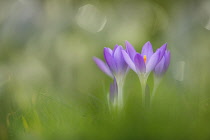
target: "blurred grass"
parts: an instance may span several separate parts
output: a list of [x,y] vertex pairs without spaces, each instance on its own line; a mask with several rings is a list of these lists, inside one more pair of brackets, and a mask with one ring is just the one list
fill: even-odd
[[[86,139],[126,139],[149,139],[174,140],[180,139],[205,140],[210,140],[210,81],[209,70],[210,48],[209,31],[210,3],[206,0],[179,0],[175,1],[167,0],[134,0],[130,1],[124,0],[79,0],[29,0],[0,0],[0,140],[7,140],[44,140],[71,139],[75,140]],[[146,111],[141,107],[141,88],[137,77],[131,70],[126,78],[125,91],[125,108],[120,114],[108,111],[107,96],[111,79],[101,72],[92,61],[93,56],[103,57],[102,51],[103,47],[112,47],[116,44],[124,45],[126,39],[139,51],[144,43],[149,40],[155,49],[167,42],[172,55],[172,61],[169,69],[157,91],[154,102],[150,109]],[[151,91],[153,87],[152,74],[148,82]],[[80,14],[79,9],[85,12]]]

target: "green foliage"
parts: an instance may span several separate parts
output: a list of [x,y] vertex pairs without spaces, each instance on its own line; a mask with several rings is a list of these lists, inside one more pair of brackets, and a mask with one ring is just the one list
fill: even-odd
[[[210,42],[209,37],[209,1],[196,0],[181,0],[171,1],[163,0],[159,1],[153,0],[134,0],[130,1],[122,0],[108,0],[104,1],[92,0],[43,0],[20,0],[16,1],[10,0],[0,0],[0,140],[82,140],[86,139],[111,140],[120,140],[135,139],[152,140],[156,139],[165,140],[210,140],[210,102],[209,47]],[[147,109],[143,108],[141,102],[141,88],[138,78],[131,70],[126,79],[124,88],[125,98],[125,108],[120,112],[109,110],[107,99],[109,85],[112,81],[95,66],[91,56],[98,56],[102,58],[102,47],[111,47],[116,44],[123,45],[126,39],[139,51],[144,42],[151,41],[155,49],[167,41],[172,55],[172,62],[157,91],[153,104]],[[151,92],[153,88],[153,79],[152,74],[147,81]],[[78,12],[79,7],[86,12],[82,14]]]

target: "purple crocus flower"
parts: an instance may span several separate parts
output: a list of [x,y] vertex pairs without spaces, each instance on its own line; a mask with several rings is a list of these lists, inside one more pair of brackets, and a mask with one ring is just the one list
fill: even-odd
[[126,51],[124,50],[122,50],[122,53],[124,58],[126,62],[132,70],[138,74],[138,76],[142,77],[146,79],[148,79],[147,78],[151,71],[153,71],[158,62],[160,61],[164,54],[167,44],[165,44],[154,53],[153,54],[153,49],[151,43],[149,42],[145,43],[142,49],[141,54],[137,52],[136,51],[132,45],[127,41],[126,42]]
[[[98,67],[106,74],[112,78],[114,79],[114,84],[112,84],[110,88],[111,88],[110,95],[111,100],[115,100],[113,101],[116,103],[120,110],[123,106],[123,90],[124,80],[128,70],[128,66],[123,57],[122,50],[124,50],[122,46],[116,45],[112,51],[111,49],[105,47],[104,50],[104,54],[105,62],[104,62],[100,59],[96,57],[93,58]],[[116,93],[116,88],[117,90],[117,94]],[[116,96],[112,96],[114,95],[118,95]],[[112,99],[113,98],[115,99]]]
[[125,61],[124,60],[122,53],[122,50],[124,50],[122,46],[116,45],[114,49],[112,50],[109,48],[104,47],[104,52],[105,64],[103,61],[96,57],[93,58],[95,62],[102,71],[109,76],[113,78],[114,78],[115,76],[118,81],[119,77],[124,77],[127,72],[128,68],[128,67]]
[[170,63],[170,54],[171,56],[170,51],[167,50],[166,49],[162,58],[158,64],[156,66],[154,70],[154,75],[157,77],[162,77],[164,75],[168,68]]
[[154,86],[151,98],[151,104],[153,100],[157,89],[160,83],[163,76],[167,70],[169,66],[170,62],[170,58],[171,56],[170,51],[166,50],[165,49],[164,54],[162,58],[156,66],[154,70]]
[[[124,59],[130,68],[135,72],[136,72],[139,78],[141,84],[142,90],[142,104],[145,108],[146,103],[146,99],[149,97],[149,94],[146,94],[145,90],[146,86],[147,79],[151,71],[153,71],[156,66],[161,60],[163,56],[167,46],[167,44],[164,44],[163,46],[156,50],[156,51],[154,54],[152,46],[150,42],[148,42],[144,44],[142,49],[141,54],[137,52],[136,51],[132,45],[131,45],[127,40],[125,44],[126,48],[126,52],[125,50],[122,50],[122,52]],[[148,97],[146,97],[147,95]]]

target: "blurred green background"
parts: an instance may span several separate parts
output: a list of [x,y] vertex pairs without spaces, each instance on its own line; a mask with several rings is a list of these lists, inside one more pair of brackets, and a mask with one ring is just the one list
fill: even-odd
[[[153,140],[157,139],[164,140],[210,140],[210,77],[209,73],[210,65],[210,0],[204,0],[0,0],[0,140],[56,140],[60,139],[77,140],[95,139],[106,140],[123,140],[132,139]],[[113,48],[115,44],[123,45],[126,39],[139,51],[145,42],[151,41],[155,50],[167,41],[172,56],[170,67],[158,89],[154,103],[148,111],[143,111],[141,105],[141,88],[137,77],[132,70],[127,76],[124,89],[125,93],[125,109],[119,114],[108,111],[107,96],[111,79],[99,70],[92,60],[93,55],[103,59],[103,47]],[[153,87],[153,76],[151,75],[148,82],[151,91]]]

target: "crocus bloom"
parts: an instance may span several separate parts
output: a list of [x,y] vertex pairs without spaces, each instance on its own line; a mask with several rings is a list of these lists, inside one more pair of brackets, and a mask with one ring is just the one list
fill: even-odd
[[165,49],[164,54],[162,58],[156,66],[154,70],[154,86],[151,98],[151,104],[153,100],[157,89],[160,83],[163,76],[167,70],[169,66],[170,62],[170,51],[166,50]]
[[114,49],[112,50],[109,48],[104,47],[104,52],[105,64],[103,61],[96,57],[93,58],[95,62],[102,71],[109,76],[113,78],[116,77],[118,81],[119,77],[122,77],[127,73],[128,67],[125,61],[124,60],[122,53],[123,48],[121,47],[123,46],[116,45]]
[[122,53],[125,60],[129,67],[135,72],[136,72],[139,78],[141,84],[142,90],[142,103],[144,107],[147,103],[146,104],[146,99],[149,98],[149,94],[146,94],[145,90],[146,86],[147,79],[151,71],[153,71],[156,65],[159,63],[163,56],[166,49],[167,44],[164,44],[163,46],[156,50],[156,51],[154,54],[152,46],[150,42],[145,43],[142,49],[141,54],[137,52],[136,51],[131,44],[127,41],[126,42],[126,51],[122,49]]
[[[105,62],[104,62],[98,58],[95,57],[93,58],[95,62],[102,71],[109,76],[113,78],[115,82],[114,82],[117,86],[117,93],[118,91],[117,98],[117,103],[119,108],[121,109],[123,105],[123,90],[124,80],[128,70],[128,66],[124,59],[122,54],[122,50],[125,50],[121,47],[123,46],[116,45],[114,49],[112,50],[109,48],[104,48],[104,54]],[[114,92],[110,92],[111,94]],[[115,84],[114,87],[116,88]],[[110,96],[112,99],[111,95]],[[111,88],[113,88],[112,86]]]
[[131,44],[127,41],[126,42],[126,51],[124,50],[122,50],[122,53],[124,58],[126,62],[134,72],[135,72],[141,77],[147,79],[147,78],[152,70],[153,71],[158,62],[160,61],[164,54],[167,44],[165,44],[154,53],[153,54],[153,49],[151,43],[149,42],[145,43],[142,49],[141,54],[137,52],[136,51]]
[[167,50],[166,49],[162,58],[158,64],[156,66],[154,70],[154,74],[155,76],[160,78],[161,77],[164,75],[168,68],[170,63],[170,51]]

